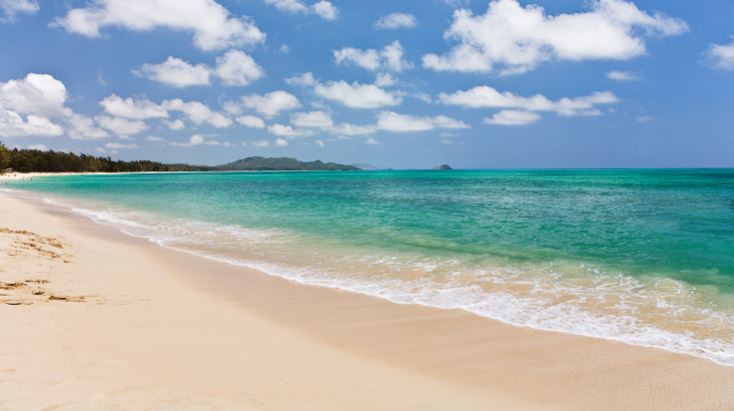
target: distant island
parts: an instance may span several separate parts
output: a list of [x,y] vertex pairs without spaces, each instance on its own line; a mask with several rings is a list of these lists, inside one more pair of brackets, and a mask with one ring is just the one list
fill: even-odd
[[435,170],[453,170],[453,169],[450,165],[446,164],[440,164],[442,165],[438,165],[433,168]]
[[249,157],[218,166],[211,166],[180,164],[168,164],[147,160],[125,161],[112,160],[108,157],[97,157],[92,155],[53,151],[44,151],[29,149],[9,149],[0,142],[0,173],[5,171],[26,172],[159,172],[182,171],[319,171],[350,171],[359,170],[359,167],[317,160],[304,162],[294,158],[280,157],[282,158]]
[[214,167],[214,169],[226,171],[233,170],[323,170],[350,171],[359,170],[357,166],[346,165],[330,162],[325,163],[319,160],[304,162],[298,160],[294,158],[283,157],[277,158],[269,158],[257,156],[242,159],[226,164]]

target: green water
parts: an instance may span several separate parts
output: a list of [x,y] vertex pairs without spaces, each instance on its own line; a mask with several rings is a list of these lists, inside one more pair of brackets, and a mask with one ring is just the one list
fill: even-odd
[[734,364],[734,170],[582,170],[578,171],[426,171],[143,174],[49,177],[10,184],[10,188],[41,192],[89,216],[168,246],[259,268],[297,281],[346,289],[403,302],[464,309],[515,324],[608,338],[703,356],[722,363]]

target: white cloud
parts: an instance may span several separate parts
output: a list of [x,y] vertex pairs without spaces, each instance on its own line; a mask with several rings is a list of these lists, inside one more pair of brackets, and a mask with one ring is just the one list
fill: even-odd
[[275,140],[275,145],[278,146],[286,146],[289,144],[287,140],[280,138],[279,138]]
[[163,63],[157,64],[143,64],[139,70],[135,72],[149,79],[171,86],[180,88],[192,86],[210,85],[210,80],[211,70],[207,65],[201,64],[193,65],[181,59],[169,56]]
[[67,119],[67,133],[72,139],[85,140],[95,140],[107,138],[109,136],[108,132],[97,126],[92,118],[77,114],[75,114]]
[[67,92],[63,83],[50,75],[44,74],[29,73],[25,78],[0,83],[0,136],[7,137],[15,137],[34,136],[51,137],[63,134],[63,128],[50,120],[53,118],[67,118],[74,113],[64,105],[67,98]]
[[178,119],[176,119],[172,121],[164,121],[164,124],[171,130],[178,131],[176,130],[181,130],[185,128],[185,124],[182,120]]
[[95,0],[85,7],[71,9],[64,17],[56,19],[53,24],[63,28],[70,32],[90,37],[99,37],[101,28],[110,26],[124,28],[135,31],[149,31],[159,28],[165,28],[177,31],[192,31],[194,45],[203,50],[213,50],[257,44],[265,41],[265,34],[247,17],[238,18],[231,15],[228,10],[214,0]]
[[404,50],[399,41],[396,41],[386,46],[380,51],[373,49],[364,50],[350,47],[333,51],[334,59],[337,64],[353,64],[370,71],[385,70],[400,72],[412,67],[411,63],[403,59]]
[[323,140],[317,139],[313,141],[315,142],[314,143],[320,147],[323,148],[325,147],[325,144]]
[[30,150],[45,151],[43,152],[51,150],[45,145],[43,144],[31,144],[26,146],[26,149]]
[[275,7],[279,10],[284,12],[293,13],[308,13],[308,7],[300,0],[265,0],[265,4],[271,5]]
[[184,147],[191,147],[203,145],[218,146],[223,145],[219,141],[215,139],[211,139],[208,137],[201,134],[193,134],[187,142],[174,142],[170,143],[171,146]]
[[411,28],[416,27],[417,23],[416,18],[412,14],[404,13],[393,13],[383,16],[375,23],[375,28],[386,29]]
[[458,44],[445,55],[429,54],[423,56],[424,67],[439,71],[490,72],[499,66],[501,74],[513,74],[528,71],[545,61],[554,60],[627,60],[645,53],[646,49],[643,39],[644,35],[668,36],[677,35],[689,30],[685,21],[658,13],[650,14],[641,10],[634,4],[625,0],[594,0],[590,1],[591,10],[572,14],[546,15],[542,7],[535,5],[521,6],[517,0],[495,0],[490,2],[486,14],[474,16],[469,9],[455,10],[453,24],[444,34],[444,38],[456,40]]
[[14,21],[18,13],[34,14],[40,10],[37,0],[0,0],[0,10],[2,10],[4,17],[0,18],[0,21]]
[[250,115],[243,115],[245,116],[240,116],[236,118],[237,122],[242,125],[251,128],[258,128],[260,129],[265,128],[265,122],[258,117]]
[[105,112],[113,116],[122,117],[130,119],[140,120],[154,118],[164,118],[168,117],[168,113],[165,108],[147,99],[138,100],[130,98],[122,98],[113,94],[98,103],[103,107]]
[[713,67],[723,70],[734,70],[734,39],[730,44],[712,44],[707,52],[707,56]]
[[645,123],[650,122],[654,120],[654,118],[650,116],[640,116],[636,118],[636,121],[640,123]]
[[156,136],[147,136],[145,139],[146,141],[155,143],[164,142],[165,140],[164,138]]
[[517,110],[503,110],[489,117],[484,120],[485,124],[504,125],[508,126],[527,125],[537,122],[541,117],[539,114],[532,112]]
[[377,130],[376,126],[372,125],[358,125],[347,123],[343,123],[332,127],[329,130],[332,134],[346,136],[354,136],[367,135],[374,134]]
[[317,15],[326,20],[335,20],[338,16],[338,9],[330,2],[325,0],[321,0],[309,6],[305,4],[303,0],[265,0],[266,4],[273,6],[277,9],[284,12],[294,14],[298,13],[306,15],[311,14]]
[[125,149],[136,149],[140,147],[137,144],[133,143],[125,143],[127,144],[111,142],[106,144],[105,143],[105,148],[114,150]]
[[256,94],[252,94],[242,97],[242,106],[255,111],[268,118],[272,118],[283,112],[301,107],[301,104],[295,96],[287,92],[278,90],[262,95]]
[[337,19],[338,15],[338,9],[330,2],[325,0],[321,0],[313,4],[311,8],[315,14],[326,20],[333,20]]
[[103,116],[105,115],[95,117],[98,124],[102,127],[124,138],[128,138],[129,136],[137,134],[149,128],[146,123],[140,120],[131,120],[120,117]]
[[372,145],[377,145],[381,144],[380,142],[372,137],[371,137],[366,140],[365,139],[365,144]]
[[639,80],[638,75],[632,72],[626,71],[620,71],[614,70],[616,71],[611,71],[606,74],[609,79],[622,82]]
[[198,125],[205,123],[217,128],[225,128],[232,125],[232,120],[220,113],[212,111],[209,107],[202,103],[197,101],[193,101],[185,102],[180,99],[175,99],[171,100],[167,100],[162,103],[162,106],[168,110],[173,111],[178,111],[183,113],[187,116],[189,120]]
[[381,87],[389,87],[394,85],[398,82],[397,81],[391,74],[387,73],[378,73],[378,74],[374,83],[376,86]]
[[215,74],[223,81],[225,85],[243,86],[247,85],[263,76],[263,69],[247,54],[238,50],[230,50],[222,56],[217,58],[217,65],[215,69]]
[[47,74],[28,73],[24,79],[11,80],[0,84],[0,109],[10,110],[22,114],[33,114],[40,117],[59,117],[72,115],[72,111],[64,106],[68,96],[64,83]]
[[379,113],[377,121],[377,127],[381,130],[393,132],[411,132],[432,130],[438,128],[454,129],[463,128],[470,128],[467,124],[449,117],[440,115],[433,117],[419,117],[387,111]]
[[262,77],[264,73],[262,69],[250,55],[238,50],[230,50],[223,55],[217,58],[215,68],[204,64],[198,64],[194,65],[181,59],[169,56],[162,64],[143,64],[139,70],[132,71],[136,74],[167,85],[180,88],[192,86],[201,86],[211,84],[210,80],[212,76],[221,79],[223,84],[231,86],[245,86]]
[[444,93],[439,94],[439,100],[444,104],[461,106],[471,108],[494,108],[541,112],[554,112],[560,115],[568,116],[598,115],[602,113],[595,106],[618,103],[619,99],[611,92],[597,92],[587,96],[572,98],[564,98],[554,101],[540,94],[529,97],[518,96],[509,92],[500,92],[490,86],[479,86],[471,89],[450,94]]
[[398,96],[372,84],[348,83],[342,80],[338,81],[330,81],[323,84],[317,84],[314,90],[316,94],[324,98],[338,102],[348,107],[355,108],[363,108],[368,109],[399,105],[403,99]]
[[251,146],[258,148],[265,148],[269,146],[269,141],[265,140],[258,140],[250,143]]
[[333,125],[333,121],[330,115],[323,111],[313,111],[311,112],[300,112],[292,114],[290,121],[293,126],[301,128],[329,128]]
[[57,124],[53,123],[47,118],[30,114],[23,118],[18,112],[0,109],[0,137],[53,137],[63,135],[63,128]]
[[285,82],[290,85],[299,86],[312,86],[317,83],[312,73],[311,72],[307,72],[296,76],[290,77],[285,79]]
[[313,135],[313,131],[309,130],[299,129],[295,129],[290,126],[281,124],[275,124],[267,127],[268,132],[276,136],[285,137],[297,137]]

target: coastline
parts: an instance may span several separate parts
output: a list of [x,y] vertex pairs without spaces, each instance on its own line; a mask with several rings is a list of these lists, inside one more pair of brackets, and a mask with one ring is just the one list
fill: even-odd
[[0,279],[5,283],[33,278],[50,280],[42,287],[63,297],[86,297],[83,302],[45,299],[24,295],[33,305],[0,305],[0,314],[14,336],[0,348],[4,365],[0,371],[0,408],[23,409],[56,405],[76,409],[128,404],[133,408],[162,407],[184,408],[321,409],[360,409],[393,408],[409,409],[550,408],[713,409],[734,407],[734,393],[730,391],[734,367],[723,367],[702,359],[608,341],[514,327],[463,312],[395,304],[360,295],[294,284],[265,274],[167,250],[47,206],[16,199],[2,193],[0,204],[7,212],[0,216],[0,226],[61,238],[70,263],[31,254],[2,258],[18,267],[0,274],[24,277]]

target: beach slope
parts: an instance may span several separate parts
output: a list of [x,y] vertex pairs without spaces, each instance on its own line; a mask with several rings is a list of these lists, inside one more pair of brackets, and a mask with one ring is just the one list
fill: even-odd
[[0,318],[4,343],[0,344],[0,410],[55,409],[59,410],[100,409],[319,409],[589,409],[734,409],[734,368],[687,356],[595,339],[516,328],[458,311],[397,305],[359,295],[297,285],[256,272],[170,251],[31,200],[0,193]]

